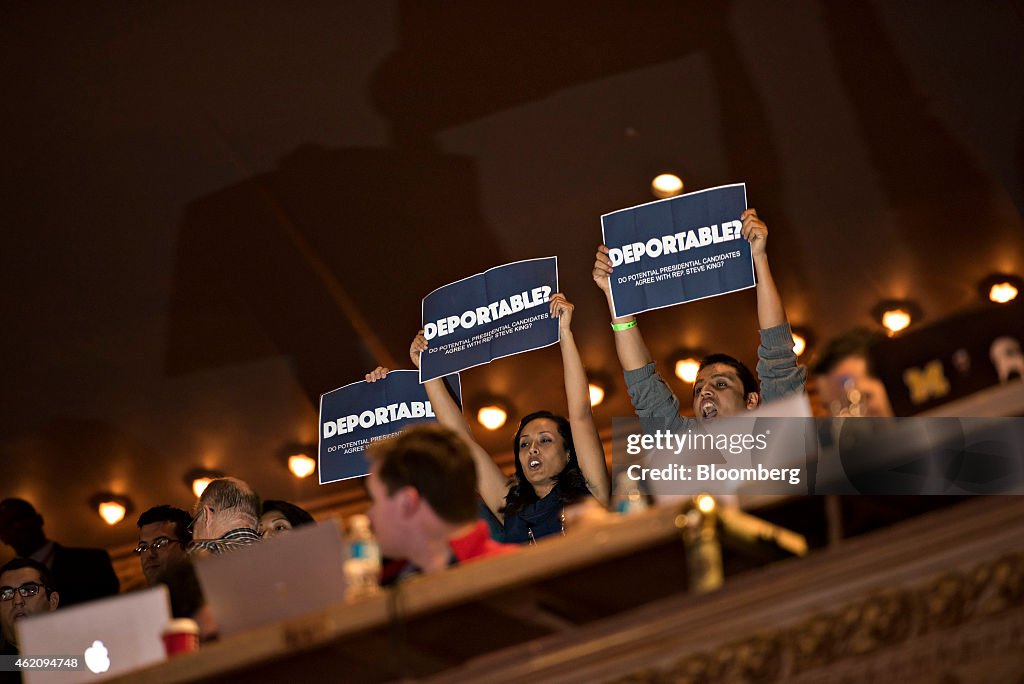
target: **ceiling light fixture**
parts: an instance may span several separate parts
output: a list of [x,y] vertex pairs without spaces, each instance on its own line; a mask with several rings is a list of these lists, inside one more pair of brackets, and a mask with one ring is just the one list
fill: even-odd
[[591,407],[595,407],[603,402],[605,395],[605,390],[601,385],[591,381],[588,386]]
[[651,183],[651,189],[652,193],[656,198],[663,199],[680,195],[684,189],[684,184],[680,177],[671,173],[663,173],[656,176]]
[[108,492],[104,492],[94,495],[90,500],[90,506],[98,511],[100,516],[107,524],[112,526],[121,522],[132,508],[131,501],[126,497]]
[[702,350],[684,348],[679,350],[672,356],[675,376],[686,383],[691,384],[695,382],[700,365],[700,361],[705,355]]
[[290,473],[295,477],[301,479],[308,477],[316,471],[318,450],[317,445],[298,441],[284,443],[279,449],[277,453],[281,463],[287,466]]
[[979,284],[979,290],[983,299],[1000,304],[1004,304],[1016,299],[1021,289],[1024,289],[1024,279],[1014,275],[1003,273],[993,273],[982,280]]
[[698,359],[691,357],[675,361],[675,373],[677,377],[688,384],[694,384],[697,374],[699,370],[700,364]]
[[907,328],[912,321],[912,317],[909,311],[900,308],[883,311],[881,323],[891,333],[895,334]]
[[889,336],[893,337],[907,328],[921,317],[921,310],[916,304],[908,300],[886,300],[878,304],[873,310],[873,315],[886,330]]
[[511,413],[508,402],[501,399],[491,398],[481,400],[480,410],[476,412],[476,419],[481,425],[489,430],[496,430],[504,425],[508,420]]
[[316,470],[316,460],[304,453],[296,453],[288,456],[288,467],[291,473],[296,477],[301,479],[310,476]]
[[489,430],[497,430],[505,424],[508,418],[508,412],[506,408],[496,403],[483,406],[478,410],[477,419],[479,423]]
[[814,337],[809,329],[797,326],[792,328],[792,334],[794,341],[794,346],[793,350],[797,358],[801,356],[813,345]]
[[794,341],[793,350],[794,354],[798,357],[802,355],[806,349],[807,345],[806,340],[802,335],[793,330],[792,335]]
[[186,473],[184,479],[185,483],[191,490],[196,498],[200,498],[211,481],[225,476],[223,472],[199,468],[195,468]]

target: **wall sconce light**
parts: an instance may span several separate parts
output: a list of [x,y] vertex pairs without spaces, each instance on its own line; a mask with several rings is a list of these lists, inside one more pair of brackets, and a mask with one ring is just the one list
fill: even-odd
[[682,193],[684,186],[682,179],[678,176],[672,173],[663,173],[656,176],[651,183],[651,189],[652,193],[656,198],[663,199],[677,196]]
[[488,393],[476,397],[475,401],[467,402],[470,406],[477,405],[476,420],[484,427],[489,430],[496,430],[504,426],[514,412],[512,404],[505,397]]
[[797,357],[801,356],[813,345],[814,337],[810,330],[806,328],[797,326],[792,328],[792,333],[794,340],[794,352]]
[[909,327],[911,323],[920,319],[922,315],[920,307],[908,300],[885,300],[876,305],[872,311],[873,315],[886,330],[887,334],[892,337]]
[[703,351],[694,349],[680,349],[671,357],[674,359],[673,366],[676,377],[688,384],[694,384],[700,365],[700,361],[705,355]]
[[1024,289],[1024,279],[1011,274],[999,273],[994,273],[983,279],[979,284],[979,291],[983,299],[996,303],[1004,304],[1016,299],[1021,289]]
[[90,500],[90,506],[96,510],[100,516],[107,524],[112,526],[120,523],[132,509],[132,503],[127,497],[107,492],[102,492],[94,495]]
[[201,497],[207,486],[213,479],[221,478],[225,476],[223,472],[199,468],[195,468],[186,473],[184,479],[185,483],[191,490],[197,499]]
[[515,407],[505,396],[488,392],[484,392],[470,399],[464,399],[463,408],[468,408],[472,411],[472,407],[476,407],[476,421],[488,430],[497,430],[504,426],[515,413]]
[[288,456],[288,467],[291,473],[296,477],[301,479],[309,476],[315,472],[316,466],[316,460],[305,453],[296,453]]
[[278,451],[278,456],[282,463],[286,464],[289,470],[294,477],[301,479],[308,477],[315,472],[317,465],[316,455],[317,451],[316,445],[297,442],[291,442],[283,445]]
[[588,388],[590,403],[591,407],[595,407],[603,403],[609,391],[614,385],[614,381],[610,376],[599,370],[588,374]]
[[505,405],[500,402],[490,402],[478,409],[477,416],[478,422],[488,430],[496,430],[503,426],[507,421],[509,412]]

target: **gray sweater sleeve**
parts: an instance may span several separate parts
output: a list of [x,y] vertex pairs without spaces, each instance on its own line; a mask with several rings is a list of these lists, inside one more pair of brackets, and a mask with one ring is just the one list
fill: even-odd
[[653,361],[640,369],[624,371],[624,376],[629,395],[637,416],[641,418],[659,418],[665,421],[664,427],[674,430],[685,430],[696,426],[696,421],[691,418],[685,418],[679,415],[679,401],[655,368]]
[[794,344],[790,327],[787,322],[771,328],[760,330],[761,343],[758,348],[758,363],[756,369],[760,384],[762,402],[769,402],[791,394],[805,392],[806,368],[797,364],[797,359],[793,349]]

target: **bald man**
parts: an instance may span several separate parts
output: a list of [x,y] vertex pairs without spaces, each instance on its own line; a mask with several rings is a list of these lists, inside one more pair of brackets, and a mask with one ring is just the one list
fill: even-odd
[[196,504],[192,525],[193,540],[188,553],[197,554],[207,553],[218,554],[259,542],[260,537],[257,531],[261,512],[260,498],[244,481],[231,477],[212,480]]

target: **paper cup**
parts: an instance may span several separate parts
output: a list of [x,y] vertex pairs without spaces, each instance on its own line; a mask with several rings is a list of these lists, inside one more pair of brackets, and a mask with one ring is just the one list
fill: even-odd
[[181,618],[170,621],[163,631],[162,638],[167,656],[194,651],[199,648],[199,627],[195,620],[188,618]]

